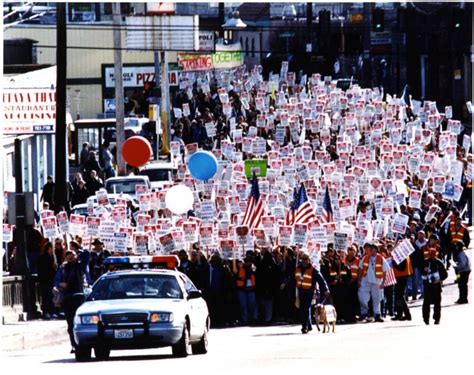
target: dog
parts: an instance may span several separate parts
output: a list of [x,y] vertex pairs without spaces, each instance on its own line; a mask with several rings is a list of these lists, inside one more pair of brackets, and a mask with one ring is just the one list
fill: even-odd
[[326,333],[326,326],[328,329],[328,334],[330,331],[330,326],[332,323],[332,332],[335,333],[335,327],[337,319],[337,315],[335,307],[333,305],[329,305],[317,304],[315,307],[315,323],[319,332],[320,330],[319,323],[323,323],[324,325],[323,329],[323,333]]

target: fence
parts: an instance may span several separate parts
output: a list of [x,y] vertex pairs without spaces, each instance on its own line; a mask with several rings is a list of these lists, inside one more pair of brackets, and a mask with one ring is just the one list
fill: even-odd
[[38,280],[36,275],[32,275],[30,279],[32,294],[31,298],[32,310],[26,317],[23,309],[25,289],[25,277],[21,276],[3,276],[3,287],[2,310],[2,314],[3,324],[15,322],[21,320],[36,318],[38,309],[39,311],[41,299]]

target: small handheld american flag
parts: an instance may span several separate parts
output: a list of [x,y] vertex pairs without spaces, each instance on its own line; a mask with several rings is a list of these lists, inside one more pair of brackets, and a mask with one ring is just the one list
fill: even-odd
[[258,228],[261,222],[261,218],[264,212],[263,202],[260,196],[258,181],[255,172],[253,174],[251,185],[252,183],[251,192],[247,204],[246,210],[243,218],[242,225],[246,226],[250,229],[254,228]]

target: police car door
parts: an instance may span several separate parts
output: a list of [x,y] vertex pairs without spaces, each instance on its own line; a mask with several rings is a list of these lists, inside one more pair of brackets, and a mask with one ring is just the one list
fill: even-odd
[[[195,298],[187,300],[189,311],[191,323],[191,340],[197,339],[201,337],[204,331],[207,316],[206,312],[207,306],[205,301],[201,298]],[[192,282],[185,274],[180,275],[187,295],[192,291],[199,291]]]

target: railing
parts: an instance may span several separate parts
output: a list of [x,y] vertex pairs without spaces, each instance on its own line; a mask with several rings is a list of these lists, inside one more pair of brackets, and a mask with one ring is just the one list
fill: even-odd
[[25,276],[3,276],[3,287],[2,310],[3,323],[35,318],[40,305],[41,300],[38,280],[37,279],[37,275],[31,275],[31,293],[33,294],[31,298],[33,306],[32,311],[28,316],[25,316],[23,308],[24,302],[24,290]]

